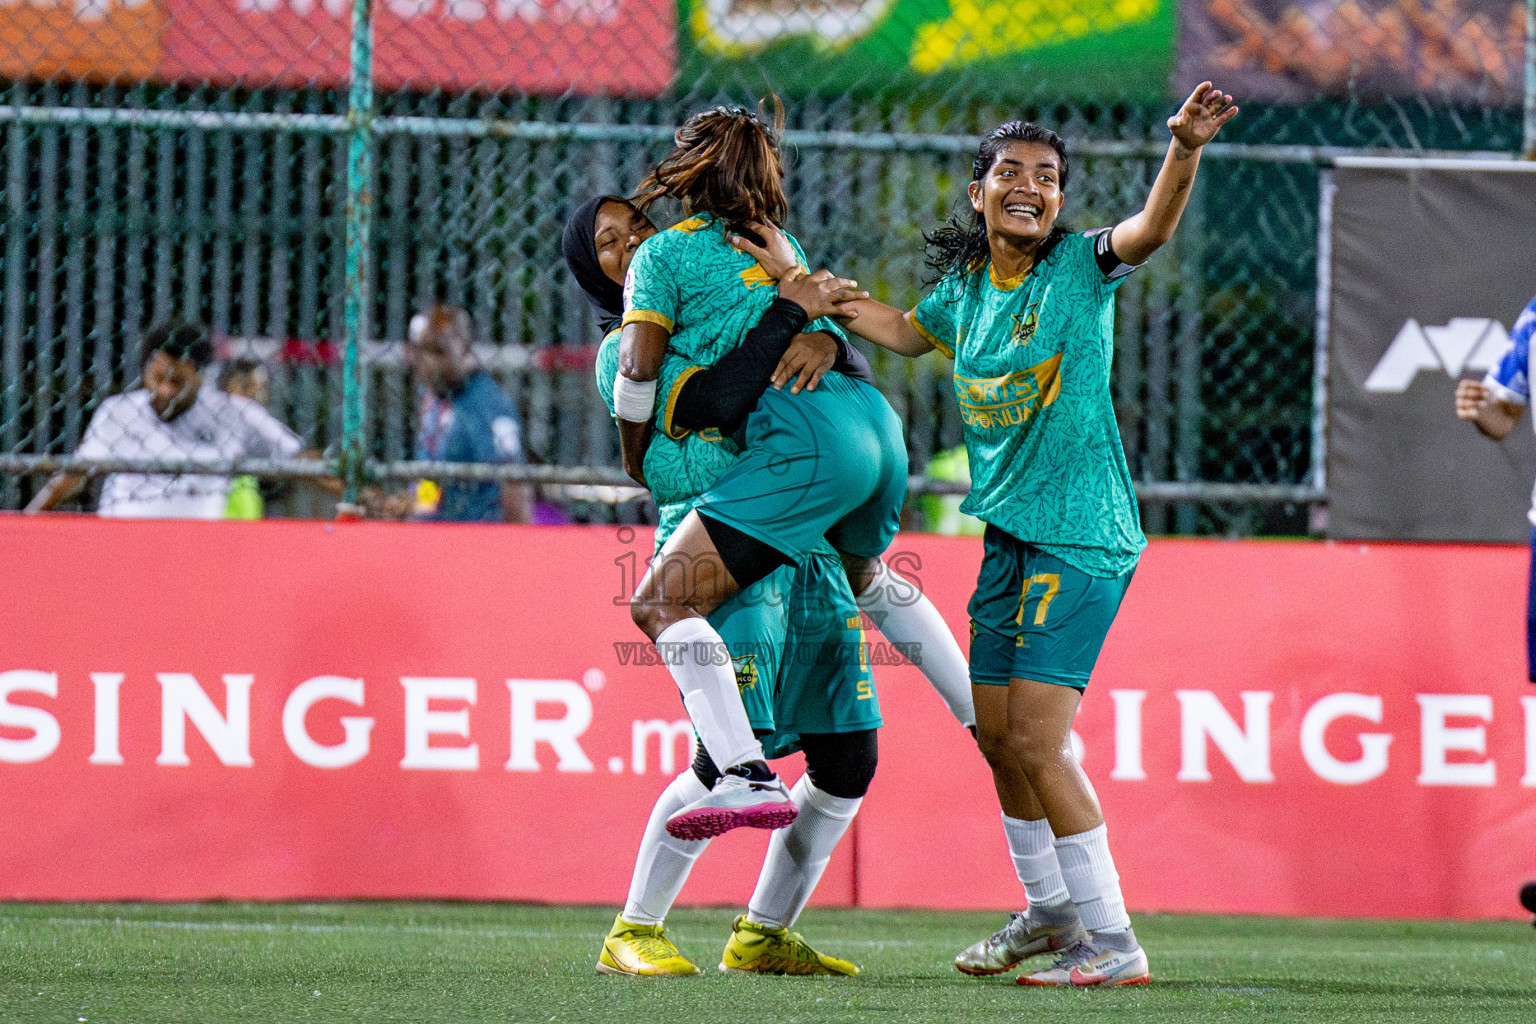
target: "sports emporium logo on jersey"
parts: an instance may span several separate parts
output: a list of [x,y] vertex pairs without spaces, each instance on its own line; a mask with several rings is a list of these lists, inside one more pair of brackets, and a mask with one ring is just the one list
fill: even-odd
[[1509,333],[1499,321],[1486,318],[1455,317],[1443,326],[1422,326],[1412,317],[1405,322],[1364,383],[1365,391],[1383,393],[1403,393],[1422,370],[1441,370],[1454,380],[1465,371],[1486,371],[1495,368],[1509,342]]

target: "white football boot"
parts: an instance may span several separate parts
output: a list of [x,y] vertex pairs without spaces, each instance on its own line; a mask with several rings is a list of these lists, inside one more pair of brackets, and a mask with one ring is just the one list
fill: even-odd
[[1087,940],[1064,953],[1050,968],[1017,977],[1017,984],[1039,986],[1112,986],[1149,984],[1151,980],[1146,954],[1139,944],[1133,951],[1124,951],[1105,946],[1096,946]]
[[766,781],[754,781],[741,775],[728,773],[721,776],[709,793],[686,806],[667,820],[666,831],[675,838],[692,841],[712,838],[739,827],[774,829],[786,827],[799,815],[789,792],[776,774]]
[[987,939],[974,943],[954,958],[954,966],[962,972],[974,976],[996,975],[1011,969],[1024,960],[1045,953],[1055,953],[1072,948],[1087,938],[1075,911],[1068,903],[1065,908],[1071,919],[1060,922],[1040,921],[1038,911],[1012,912],[1007,924]]

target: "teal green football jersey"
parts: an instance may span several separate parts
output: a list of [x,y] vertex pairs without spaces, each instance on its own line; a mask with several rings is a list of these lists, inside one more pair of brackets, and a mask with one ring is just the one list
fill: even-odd
[[[636,252],[627,273],[624,291],[624,324],[642,321],[659,324],[671,334],[668,348],[690,362],[707,367],[738,346],[777,297],[777,283],[752,258],[729,245],[724,224],[708,214],[687,219],[645,240]],[[843,339],[842,331],[828,319],[819,319],[805,326],[804,332],[828,331]],[[804,254],[796,240],[790,239],[803,266]]]
[[955,360],[954,381],[970,463],[972,490],[960,509],[1095,576],[1118,576],[1133,568],[1146,543],[1115,417],[1111,393],[1114,293],[1123,277],[1109,278],[1096,261],[1095,234],[1070,234],[1033,270],[1019,279],[998,280],[991,267],[945,277],[908,317],[916,329],[939,350]]
[[[664,431],[682,384],[698,368],[670,351],[664,359],[658,385],[657,425],[644,459],[643,468],[659,513],[659,520],[656,542],[658,549],[699,499],[739,457],[740,449],[734,442],[711,429],[672,436]],[[595,370],[600,393],[611,414],[613,410],[613,386],[619,363],[620,331],[612,331],[605,337],[598,351]]]

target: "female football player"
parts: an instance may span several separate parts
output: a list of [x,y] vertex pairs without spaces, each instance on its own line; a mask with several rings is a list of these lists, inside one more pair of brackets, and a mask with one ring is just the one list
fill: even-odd
[[[890,576],[879,557],[894,535],[905,490],[906,456],[899,422],[877,389],[853,375],[832,370],[813,391],[767,390],[744,422],[744,454],[704,495],[668,540],[631,602],[634,620],[662,649],[718,650],[721,638],[705,618],[725,600],[783,565],[804,563],[825,539],[841,556],[855,595],[874,594],[886,607],[868,609],[877,620],[912,592],[909,584]],[[668,352],[705,368],[740,346],[751,326],[805,273],[797,246],[797,264],[775,279],[727,240],[751,221],[780,222],[787,211],[775,129],[744,110],[719,108],[691,117],[676,133],[676,148],[641,185],[641,204],[666,196],[680,200],[688,219],[640,244],[627,273],[619,371],[613,389],[626,467],[640,481],[651,419],[671,396],[658,396],[656,381]],[[790,802],[788,793],[764,761],[728,670],[686,656],[668,661],[703,746],[725,775],[709,794],[680,811],[668,824],[674,835],[703,836],[770,819]],[[935,613],[914,628],[923,651],[939,652],[954,639]],[[835,305],[860,297],[851,281],[829,290]],[[840,334],[830,322],[814,321],[805,329]],[[820,270],[809,281],[826,282],[831,276]]]
[[[728,970],[802,974],[857,974],[852,963],[816,952],[797,932],[789,932],[861,802],[874,772],[879,715],[868,658],[863,657],[859,613],[836,553],[824,544],[793,572],[783,567],[725,603],[709,617],[732,657],[748,719],[771,757],[803,749],[807,772],[790,794],[799,813],[791,825],[775,833],[747,914],[738,919],[720,963]],[[661,375],[671,395],[645,456],[645,472],[662,512],[658,546],[740,452],[729,436],[770,385],[810,386],[834,365],[867,376],[867,364],[855,349],[824,334],[798,335],[810,311],[831,311],[826,295],[842,287],[833,281],[815,285],[807,278],[787,286],[740,346],[708,370],[667,356]],[[663,919],[708,839],[681,839],[666,832],[666,821],[718,782],[719,772],[702,748],[692,769],[683,773],[660,795],[642,839],[628,900],[605,941],[597,966],[602,972],[651,975],[697,973],[665,935]],[[626,201],[601,196],[579,207],[569,221],[563,242],[567,264],[590,298],[599,319],[616,321],[620,312],[619,285],[635,250],[656,228]],[[925,672],[946,665],[950,677],[935,684],[964,726],[975,722],[957,644],[947,654],[925,659]],[[610,332],[599,353],[598,383],[610,405],[618,358],[618,335]],[[906,616],[884,623],[899,643]]]
[[[1037,952],[1060,951],[1053,966],[1019,977],[1022,985],[1139,985],[1151,980],[1146,957],[1130,927],[1098,800],[1069,745],[1070,728],[1088,679],[1145,544],[1112,404],[1113,296],[1120,280],[1171,238],[1190,194],[1202,148],[1237,111],[1230,96],[1204,82],[1167,123],[1174,138],[1142,211],[1110,229],[1071,235],[1057,223],[1070,170],[1065,146],[1057,134],[1033,124],[1010,121],[986,136],[973,163],[969,217],[953,221],[930,240],[930,264],[938,279],[931,293],[908,314],[868,299],[848,304],[853,330],[891,350],[914,357],[935,349],[955,360],[954,379],[974,485],[962,509],[987,522],[982,566],[969,609],[972,623],[970,666],[981,744],[994,775],[1012,858],[1028,898],[1029,910],[955,958],[958,969],[973,974],[1001,973]],[[736,244],[763,260],[769,274],[791,262],[785,245],[772,252],[742,236]],[[776,244],[770,227],[747,226]]]

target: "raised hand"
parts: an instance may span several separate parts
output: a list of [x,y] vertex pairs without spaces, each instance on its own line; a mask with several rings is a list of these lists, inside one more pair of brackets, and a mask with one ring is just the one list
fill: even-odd
[[1208,81],[1199,84],[1176,114],[1168,119],[1167,125],[1174,138],[1186,149],[1195,150],[1212,140],[1222,126],[1238,113],[1239,108],[1233,105],[1233,97],[1213,87],[1212,83]]

